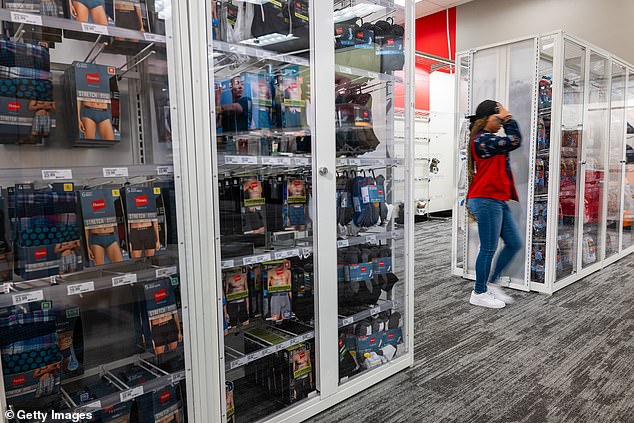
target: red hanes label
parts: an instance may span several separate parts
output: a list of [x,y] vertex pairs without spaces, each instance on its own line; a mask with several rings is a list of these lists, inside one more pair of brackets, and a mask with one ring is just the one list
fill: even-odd
[[361,272],[366,272],[367,268],[368,267],[365,266],[361,267]]
[[371,342],[372,344],[376,342],[376,338],[371,338],[370,340],[370,344]]
[[361,31],[357,33],[357,38],[363,38],[364,36],[364,32],[361,32]]
[[395,41],[393,40],[395,39],[388,39],[387,42],[388,45],[393,45]]
[[101,79],[99,73],[89,73],[91,74],[86,74],[86,81],[90,84],[97,84],[101,83]]
[[147,196],[143,195],[135,198],[135,203],[137,207],[139,207],[146,206],[148,203]]
[[380,268],[381,267],[385,266],[385,263],[382,259],[379,263]]
[[21,376],[13,378],[12,383],[13,386],[19,385],[24,383],[25,381],[25,376]]
[[394,334],[393,333],[389,333],[388,335],[388,339],[392,339],[394,338]]
[[241,280],[241,275],[237,275],[235,276],[234,277],[234,281],[236,281],[236,282]]
[[162,289],[154,293],[154,297],[156,302],[159,302],[167,297],[167,293],[165,289]]
[[277,268],[276,273],[278,276],[284,274],[284,269],[278,269]]
[[165,392],[160,395],[160,400],[162,404],[164,404],[170,400],[171,396],[171,395],[168,389]]
[[250,186],[251,189],[254,189],[258,187],[259,185],[259,183],[257,182],[252,182]]
[[8,105],[8,111],[10,112],[15,111],[19,111],[21,110],[21,106],[20,102],[9,102]]
[[383,190],[382,189],[378,189],[378,194],[382,195],[383,194]]
[[43,259],[47,257],[47,253],[46,249],[42,249],[35,251],[34,254],[35,259]]
[[343,28],[341,27],[337,27],[336,30],[336,34],[339,35],[343,34]]
[[299,186],[301,185],[301,181],[300,180],[296,180],[295,182],[294,180],[294,184],[295,186]]
[[92,202],[91,205],[93,209],[93,211],[97,211],[105,208],[106,207],[104,199],[99,199]]
[[305,352],[302,351],[299,355],[300,359],[304,359],[305,357]]

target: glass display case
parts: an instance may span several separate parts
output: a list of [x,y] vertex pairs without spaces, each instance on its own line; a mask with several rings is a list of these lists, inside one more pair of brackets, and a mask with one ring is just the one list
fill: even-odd
[[[495,98],[508,105],[518,121],[523,134],[523,148],[510,154],[511,164],[520,199],[519,203],[511,206],[522,233],[526,230],[526,253],[520,253],[507,270],[506,281],[510,287],[552,293],[632,252],[625,240],[631,233],[631,183],[627,176],[627,144],[629,137],[627,97],[631,90],[631,66],[606,52],[568,34],[557,32],[482,48],[456,56],[459,64],[458,103],[465,97],[468,107],[461,107],[457,127],[464,125],[463,116],[469,114],[484,98]],[[461,177],[458,187],[457,218],[454,224],[454,274],[474,278],[475,259],[478,249],[477,227],[467,219],[464,205],[467,188],[466,178]],[[513,63],[532,63],[524,73],[513,72]],[[465,175],[464,154],[457,161],[459,175]],[[468,133],[459,139],[463,152],[468,141]],[[530,107],[526,108],[525,100],[530,99]]]
[[[351,1],[233,1],[207,1],[207,31],[211,151],[216,239],[214,286],[220,342],[218,354],[208,358],[221,366],[221,386],[214,391],[224,399],[216,417],[220,422],[300,421],[412,363],[412,210],[402,207],[412,201],[411,175],[413,104],[410,60],[404,53],[412,48],[413,2],[395,2],[387,0]],[[404,128],[396,149],[395,119],[397,103],[401,105]]]
[[148,422],[187,421],[185,366],[188,335],[185,288],[187,278],[180,268],[179,259],[185,252],[182,217],[184,207],[175,152],[179,149],[179,138],[173,135],[171,113],[175,83],[174,62],[168,58],[173,46],[168,38],[170,13],[162,1],[142,0],[130,2],[40,1],[29,2],[4,0],[0,8],[2,31],[0,39],[0,297],[1,381],[0,410],[9,422],[41,422],[53,420],[56,411],[58,421]]

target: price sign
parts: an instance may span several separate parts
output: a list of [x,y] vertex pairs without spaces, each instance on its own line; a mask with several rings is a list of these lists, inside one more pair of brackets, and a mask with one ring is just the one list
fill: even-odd
[[231,362],[230,365],[230,369],[234,369],[242,366],[246,364],[247,364],[248,360],[247,357],[242,357]]
[[295,250],[287,250],[273,253],[276,260],[283,259],[291,257],[300,256],[300,253],[298,249],[293,249]]
[[128,177],[129,175],[128,168],[126,167],[121,167],[117,168],[103,168],[103,176],[106,177]]
[[177,269],[176,266],[168,266],[170,267],[159,268],[161,269],[156,269],[156,278],[167,277],[173,275],[177,273]]
[[175,384],[179,382],[184,379],[184,372],[179,372],[170,375],[169,378],[171,384]]
[[1,285],[0,286],[0,291],[5,294],[8,294],[10,291],[10,283],[5,283]]
[[54,170],[42,170],[42,180],[65,180],[73,178],[71,169],[56,169]]
[[243,260],[244,265],[251,265],[257,263],[256,256],[251,256],[249,257],[245,257]]
[[137,274],[133,273],[129,273],[127,274],[113,277],[112,280],[112,286],[115,287],[132,284],[137,282]]
[[311,162],[309,158],[294,158],[293,160],[293,164],[297,166],[307,166],[311,164]]
[[164,43],[166,42],[166,37],[158,34],[149,33],[145,32],[144,34],[143,32],[144,39],[149,42],[153,42]]
[[381,311],[379,306],[375,307],[374,306],[371,310],[370,308],[370,316],[374,317],[375,316],[379,314],[380,312]]
[[264,354],[266,350],[262,350],[249,354],[247,357],[247,358],[249,362],[259,359],[259,358],[263,357]]
[[262,164],[265,165],[287,165],[289,164],[289,160],[288,158],[280,157],[263,157],[262,160]]
[[313,251],[312,247],[306,247],[302,249],[302,256],[306,257],[312,253]]
[[172,166],[159,166],[155,169],[157,169],[157,175],[161,176],[170,175],[174,174],[174,167]]
[[349,241],[347,240],[341,240],[337,241],[337,246],[338,248],[347,247],[349,246]]
[[352,73],[352,69],[349,67],[343,66],[339,66],[340,72],[350,74]]
[[100,25],[87,23],[82,23],[82,29],[84,32],[102,35],[109,35],[109,31],[107,26]]
[[131,400],[144,394],[143,386],[139,386],[120,393],[120,402],[126,402]]
[[11,21],[16,22],[14,23],[42,26],[42,20],[41,16],[25,13],[15,12],[11,12]]
[[366,237],[366,241],[369,243],[376,244],[377,242],[377,236],[375,235],[370,235]]
[[349,159],[348,162],[350,165],[359,165],[361,164],[361,160],[359,159]]
[[97,401],[92,402],[81,407],[76,410],[79,412],[88,412],[100,410],[102,407],[101,401],[99,400],[95,400]]
[[226,269],[234,267],[234,260],[225,260],[221,262],[221,267],[222,269]]
[[255,256],[255,259],[257,263],[261,263],[263,262],[270,261],[271,259],[271,254],[263,254],[261,255]]
[[12,298],[13,302],[13,305],[18,305],[25,304],[38,301],[43,301],[44,297],[42,289],[37,291],[34,291],[26,293],[14,294]]
[[90,281],[82,283],[70,285],[67,286],[67,293],[69,296],[73,295],[77,295],[85,293],[94,291],[95,290],[94,281]]

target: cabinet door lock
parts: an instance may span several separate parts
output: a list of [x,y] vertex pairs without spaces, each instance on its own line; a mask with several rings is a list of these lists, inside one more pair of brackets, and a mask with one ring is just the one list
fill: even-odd
[[329,172],[328,168],[326,167],[323,167],[319,168],[319,174],[322,176],[326,176]]

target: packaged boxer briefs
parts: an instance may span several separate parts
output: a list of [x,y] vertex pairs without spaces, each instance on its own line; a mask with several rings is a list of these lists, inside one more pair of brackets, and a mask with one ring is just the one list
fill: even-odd
[[225,381],[226,405],[226,417],[227,415],[226,423],[235,423],[235,414],[234,391],[234,384],[230,381]]
[[279,321],[293,317],[291,302],[292,282],[292,273],[289,259],[269,262],[263,264],[263,316],[268,320]]
[[249,302],[249,316],[254,317],[262,314],[262,267],[259,263],[248,267],[248,280]]
[[265,230],[266,216],[265,199],[263,195],[263,191],[262,184],[257,177],[247,177],[242,179],[242,208],[241,212],[242,222],[242,233],[246,235],[249,234],[264,234]]
[[286,181],[284,195],[284,201],[285,205],[284,210],[284,222],[286,230],[305,230],[306,226],[306,217],[307,213],[306,209],[307,201],[307,194],[305,181],[298,177],[288,177]]
[[62,379],[74,377],[83,374],[84,370],[83,363],[83,331],[80,311],[79,307],[73,306],[68,307],[57,310],[56,324],[58,343],[62,357],[61,367]]
[[97,266],[110,263],[120,262],[128,258],[127,253],[121,250],[118,223],[115,208],[115,201],[119,200],[121,190],[115,189],[96,189],[94,190],[79,191],[79,200],[83,220],[84,232],[83,244],[87,254],[87,262],[89,266]]
[[312,353],[312,342],[308,342],[290,347],[282,351],[281,361],[285,367],[282,367],[282,385],[283,387],[282,398],[285,403],[290,404],[301,400],[307,397],[309,393],[315,389],[312,364],[314,357]]
[[282,79],[283,101],[282,110],[283,112],[282,127],[287,128],[300,128],[305,120],[306,107],[306,103],[303,97],[302,88],[299,72],[299,66],[295,65],[282,68]]
[[164,240],[164,233],[162,239],[159,230],[157,207],[157,198],[161,192],[160,188],[134,187],[126,187],[121,191],[125,210],[125,217],[128,245],[128,249],[131,258],[152,257],[158,251],[166,247],[160,243]]
[[176,349],[182,342],[182,334],[174,290],[171,279],[166,278],[145,284],[140,288],[142,296],[142,300],[139,304],[140,308],[138,329],[144,346],[148,351],[152,351],[157,356],[169,351]]
[[223,290],[226,303],[224,311],[225,319],[229,328],[234,328],[248,325],[250,313],[249,290],[249,273],[246,267],[243,266],[223,272]]
[[58,343],[58,338],[56,330],[56,314],[50,301],[38,301],[18,307],[7,307],[0,310],[0,341],[2,365],[6,397],[14,404],[20,401],[39,400],[58,393],[60,385],[60,364],[62,357]]
[[67,103],[68,107],[68,123],[69,135],[74,141],[74,146],[85,147],[107,147],[117,144],[120,140],[120,131],[113,121],[113,116],[118,116],[120,111],[112,109],[117,107],[118,102],[112,102],[111,78],[116,78],[116,71],[115,67],[94,64],[90,63],[74,62],[66,71],[64,76],[66,83],[68,95]]

